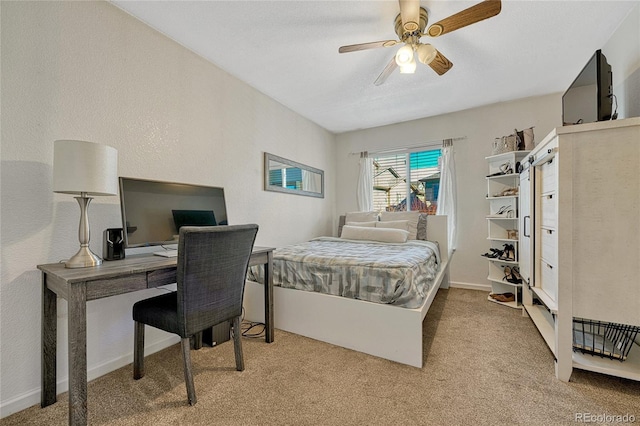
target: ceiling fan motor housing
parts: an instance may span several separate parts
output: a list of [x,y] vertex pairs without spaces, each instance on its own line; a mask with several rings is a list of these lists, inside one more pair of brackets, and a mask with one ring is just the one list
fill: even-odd
[[[402,19],[401,14],[397,15],[394,22],[395,27],[395,31],[399,38],[402,42],[406,42],[411,37],[415,37],[419,39],[423,34],[428,22],[428,13],[426,9],[420,6],[419,21],[419,27],[412,22],[407,23],[407,29],[402,23]],[[412,27],[411,24],[414,24]]]
[[396,53],[375,81],[374,85],[381,85],[398,66],[401,73],[414,73],[416,56],[420,62],[431,67],[440,77],[453,67],[453,63],[432,45],[419,42],[423,36],[438,37],[500,14],[502,0],[484,0],[445,18],[433,24],[427,29],[428,19],[428,10],[420,6],[420,0],[399,0],[400,12],[394,19],[394,28],[399,40],[387,40],[343,46],[339,47],[339,53],[352,52],[383,47],[387,48],[400,43],[405,44]]

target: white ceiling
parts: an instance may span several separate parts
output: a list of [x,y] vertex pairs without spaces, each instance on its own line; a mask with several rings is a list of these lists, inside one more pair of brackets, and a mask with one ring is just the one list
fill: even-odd
[[[455,65],[444,76],[439,76],[429,67],[419,63],[415,75],[402,75],[397,69],[381,87],[372,84],[398,48],[394,47],[339,54],[339,46],[396,38],[394,20],[399,11],[398,1],[333,0],[325,1],[294,0],[284,1],[146,1],[112,0],[114,4],[287,107],[330,131],[337,133],[406,121],[514,99],[565,91],[596,49],[601,48],[637,1],[597,1],[503,0],[499,15],[437,38],[423,37],[421,41],[431,43]],[[430,24],[473,5],[479,1],[421,0],[421,6],[428,10]]]

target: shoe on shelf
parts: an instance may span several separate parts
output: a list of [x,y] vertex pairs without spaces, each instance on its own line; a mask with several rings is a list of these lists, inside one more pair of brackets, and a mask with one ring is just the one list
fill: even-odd
[[506,206],[502,206],[497,210],[499,211],[496,211],[495,215],[501,215],[505,213],[511,206],[509,205],[504,205]]
[[514,245],[510,244],[505,244],[504,247],[503,254],[499,256],[499,259],[505,261],[515,261],[515,249]]
[[517,283],[519,284],[523,282],[523,279],[519,272],[519,270],[517,267],[513,267],[511,271]]
[[487,217],[494,218],[513,218],[514,216],[514,211],[511,207],[513,206],[509,205],[507,206],[503,206],[494,213]]
[[499,302],[506,303],[515,301],[515,296],[513,293],[493,294],[493,293],[489,296],[493,299]]
[[507,163],[503,163],[499,168],[503,175],[504,174],[511,174],[513,173],[513,169],[510,162],[505,162]]
[[522,282],[522,278],[519,273],[518,271],[517,273],[517,277],[513,270],[517,268],[512,268],[508,266],[505,266],[503,270],[504,271],[504,275],[503,280],[513,284],[521,284]]
[[518,187],[509,187],[499,192],[494,194],[494,197],[513,196],[518,194]]
[[513,168],[512,168],[510,163],[508,161],[507,163],[503,163],[499,168],[500,171],[489,175],[487,175],[487,177],[491,177],[509,174],[513,174]]
[[504,274],[503,279],[503,281],[508,281],[508,280],[511,275],[511,269],[509,266],[505,266],[503,269]]
[[490,248],[490,253],[488,252],[481,255],[482,256],[489,258],[498,258],[503,255],[503,250],[496,249],[494,248]]

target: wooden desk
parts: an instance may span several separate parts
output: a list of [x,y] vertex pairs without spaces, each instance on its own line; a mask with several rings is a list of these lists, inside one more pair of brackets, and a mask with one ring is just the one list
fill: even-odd
[[[68,300],[68,359],[69,381],[69,425],[87,425],[87,371],[86,348],[86,305],[87,301],[174,283],[176,279],[177,258],[167,258],[149,254],[131,256],[122,260],[105,262],[101,266],[72,269],[65,268],[63,263],[48,264],[36,266],[42,271],[42,317],[41,336],[42,340],[41,365],[41,406],[45,407],[56,402],[56,359],[57,337],[57,296]],[[273,278],[271,273],[273,248],[263,247],[254,247],[249,265],[265,265],[265,341],[270,344],[274,340],[273,317]]]

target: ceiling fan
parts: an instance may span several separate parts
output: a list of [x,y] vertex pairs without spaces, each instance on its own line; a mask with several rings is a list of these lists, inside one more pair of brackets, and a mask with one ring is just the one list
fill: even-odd
[[501,10],[501,0],[486,0],[441,20],[429,26],[426,32],[428,20],[428,11],[420,6],[420,0],[399,0],[400,12],[394,20],[395,30],[399,40],[387,40],[343,46],[339,48],[339,53],[345,53],[383,47],[390,47],[401,43],[405,44],[398,51],[375,81],[374,85],[381,85],[398,66],[401,73],[415,73],[416,65],[415,56],[422,63],[430,66],[437,74],[442,75],[453,67],[453,63],[429,43],[421,43],[420,38],[424,36],[437,37],[499,14]]

